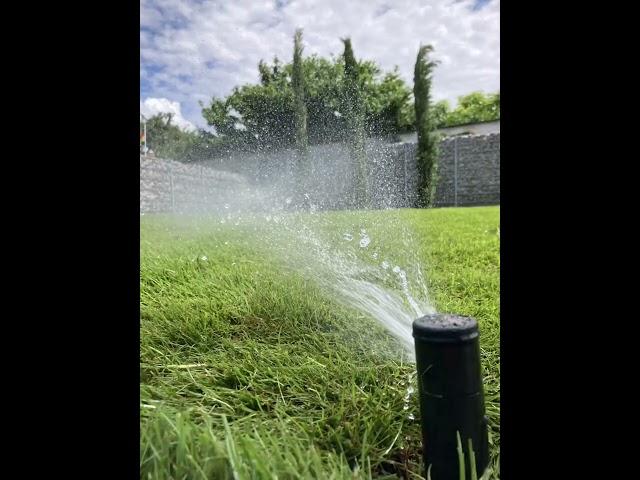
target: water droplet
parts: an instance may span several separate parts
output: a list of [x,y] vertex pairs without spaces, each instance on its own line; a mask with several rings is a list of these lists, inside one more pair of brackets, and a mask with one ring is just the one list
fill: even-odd
[[208,259],[208,257],[206,256],[202,256],[201,259],[203,261],[207,261]]
[[366,248],[369,244],[371,240],[364,230],[361,230],[360,235],[361,239],[360,240],[360,247],[362,248]]
[[412,414],[409,414],[407,418],[410,420],[415,420],[415,418],[414,414],[410,413]]
[[352,241],[354,236],[348,233],[344,233],[343,236],[344,240],[348,241]]
[[405,409],[405,411],[409,409],[409,405],[407,404],[405,404],[403,408],[404,411]]

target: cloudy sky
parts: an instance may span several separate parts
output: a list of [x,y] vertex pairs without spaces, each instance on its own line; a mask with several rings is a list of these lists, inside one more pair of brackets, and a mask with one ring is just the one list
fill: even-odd
[[297,26],[304,28],[304,54],[339,55],[343,48],[340,38],[350,36],[356,57],[375,61],[386,71],[397,65],[404,79],[412,86],[413,68],[419,44],[431,44],[435,47],[434,58],[440,61],[433,77],[434,100],[449,99],[454,106],[458,96],[474,91],[496,92],[500,87],[500,65],[499,0],[253,0],[141,0],[140,107],[142,114],[151,115],[160,112],[172,112],[177,123],[184,128],[205,127],[198,101],[208,104],[212,96],[227,96],[235,85],[258,82],[257,65],[260,59],[271,61],[275,55],[287,63],[292,55],[292,35]]

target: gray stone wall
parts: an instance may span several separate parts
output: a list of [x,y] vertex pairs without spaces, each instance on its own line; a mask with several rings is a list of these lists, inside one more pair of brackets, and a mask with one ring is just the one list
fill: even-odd
[[204,167],[200,165],[186,164],[174,161],[140,156],[140,213],[165,212],[206,211],[217,205],[223,208],[237,196],[246,196],[245,190],[251,190],[250,186],[244,177],[230,172],[223,172]]
[[[441,140],[439,147],[435,206],[467,206],[500,204],[500,133],[485,135],[452,137]],[[377,193],[383,197],[382,205],[403,207],[414,206],[417,198],[418,174],[416,158],[417,143],[402,143],[387,146],[385,150],[373,149],[372,162],[387,163],[384,170],[374,169],[383,174],[375,181],[383,187],[378,187]]]
[[[223,158],[192,164],[140,157],[140,212],[177,212],[219,209],[266,208],[286,205],[294,190],[295,154],[290,150],[249,155],[235,153]],[[500,133],[481,136],[452,137],[442,140],[439,147],[438,178],[435,200],[436,206],[468,206],[500,203]],[[373,140],[367,144],[369,188],[374,208],[400,208],[415,206],[418,180],[415,143],[392,144]],[[347,209],[351,198],[354,172],[347,147],[340,144],[311,146],[310,150],[311,172],[311,185],[308,191],[312,203],[319,209]]]
[[454,137],[443,140],[440,144],[440,153],[438,161],[438,179],[435,202],[437,206],[470,205],[487,205],[500,203],[500,134],[492,134],[483,136],[472,136]]

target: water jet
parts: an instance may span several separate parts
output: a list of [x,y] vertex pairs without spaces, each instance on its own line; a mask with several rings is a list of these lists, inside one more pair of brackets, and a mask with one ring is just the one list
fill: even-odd
[[438,313],[423,316],[413,321],[413,336],[415,340],[416,362],[420,405],[424,463],[433,480],[460,480],[460,471],[457,438],[461,438],[465,464],[466,480],[471,478],[470,443],[475,455],[475,470],[480,478],[488,464],[488,423],[486,417],[481,373],[478,325],[474,318]]

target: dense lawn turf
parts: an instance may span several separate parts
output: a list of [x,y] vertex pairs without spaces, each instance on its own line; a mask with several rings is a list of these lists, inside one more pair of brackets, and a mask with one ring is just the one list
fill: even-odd
[[[415,394],[407,397],[407,388],[415,383],[415,367],[397,353],[397,343],[373,319],[338,303],[307,276],[268,251],[269,234],[259,228],[217,220],[175,219],[164,216],[141,216],[141,388],[141,479],[277,478],[422,478],[418,402]],[[482,355],[492,451],[493,478],[499,478],[500,410],[499,293],[499,207],[328,213],[313,216],[329,238],[342,238],[343,231],[355,222],[365,223],[378,251],[410,266],[419,259],[437,310],[474,316],[480,322]],[[409,225],[413,240],[403,243],[403,230]]]

